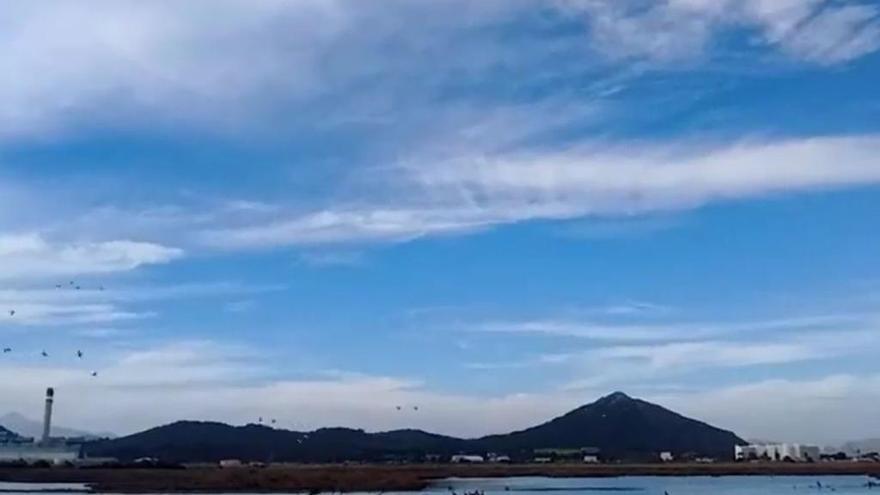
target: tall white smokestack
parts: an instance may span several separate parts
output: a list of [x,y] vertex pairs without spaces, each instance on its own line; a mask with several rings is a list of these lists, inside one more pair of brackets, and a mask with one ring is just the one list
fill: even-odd
[[54,389],[50,387],[46,392],[43,426],[42,443],[44,444],[48,444],[50,440],[52,414],[54,395]]

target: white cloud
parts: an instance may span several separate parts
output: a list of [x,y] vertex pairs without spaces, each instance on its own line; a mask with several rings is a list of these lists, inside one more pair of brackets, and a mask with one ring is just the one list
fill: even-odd
[[655,345],[629,346],[612,347],[601,349],[595,353],[598,358],[615,361],[635,360],[657,370],[668,370],[704,368],[744,367],[766,364],[778,364],[815,359],[830,356],[827,350],[796,343],[757,342],[703,341],[701,342],[684,342]]
[[746,16],[761,26],[766,43],[778,46],[785,52],[794,57],[813,62],[831,64],[849,61],[873,52],[880,48],[880,9],[875,5],[864,3],[839,4],[820,0],[751,0],[743,6]]
[[[296,103],[307,113],[316,100],[338,94],[353,98],[346,89],[355,86],[368,96],[345,104],[334,97],[334,106],[345,110],[322,111],[320,125],[361,121],[384,122],[398,95],[374,91],[370,84],[380,77],[391,88],[399,88],[398,73],[435,87],[451,78],[469,77],[477,80],[497,67],[522,67],[526,59],[540,61],[560,50],[554,39],[541,46],[536,38],[517,40],[493,38],[492,28],[476,40],[472,36],[478,27],[490,27],[518,17],[531,18],[548,4],[532,1],[363,2],[348,0],[253,1],[229,0],[178,2],[164,0],[148,2],[94,0],[74,3],[5,2],[0,31],[0,137],[44,135],[74,127],[188,123],[225,131],[265,119],[253,118],[275,112],[279,104]],[[669,0],[650,4],[620,0],[561,0],[550,6],[587,18],[593,48],[613,57],[673,61],[701,57],[719,34],[730,28],[757,29],[761,42],[799,59],[828,64],[848,61],[875,51],[880,45],[877,6],[866,3],[844,5],[820,0]],[[590,60],[583,56],[581,67]]]
[[[113,304],[76,304],[67,303],[57,304],[19,303],[6,303],[5,307],[15,311],[14,316],[10,316],[3,322],[7,325],[13,324],[30,326],[37,325],[72,325],[92,323],[108,323],[135,320],[145,318],[153,315],[154,313],[126,311]],[[0,299],[0,304],[6,302]]]
[[[541,336],[554,338],[565,337],[608,342],[661,342],[702,340],[708,337],[759,335],[772,331],[800,331],[838,329],[860,327],[873,320],[873,315],[869,314],[831,314],[745,321],[643,321],[635,323],[615,321],[601,322],[579,319],[548,319],[489,321],[464,325],[465,330],[480,332]],[[616,319],[635,316],[644,318],[644,305],[635,306],[623,305],[597,309],[602,313]],[[663,311],[665,307],[654,305],[647,305],[648,311]],[[596,313],[595,308],[586,311]]]
[[848,137],[822,137],[767,141],[747,141],[721,146],[680,143],[663,146],[633,143],[610,146],[585,146],[559,151],[533,151],[494,155],[466,154],[449,159],[432,156],[411,156],[394,169],[386,172],[388,195],[378,202],[291,215],[289,219],[206,230],[201,241],[214,246],[242,248],[287,245],[305,245],[348,242],[405,241],[428,235],[459,233],[529,220],[630,215],[695,208],[712,202],[758,197],[773,194],[848,187],[880,183],[880,137],[871,135]]
[[880,375],[839,374],[812,379],[773,379],[696,392],[656,394],[649,397],[683,413],[707,420],[734,430],[744,438],[764,438],[776,441],[814,442],[820,445],[840,445],[843,441],[875,437],[880,433],[874,420],[880,413]]
[[593,48],[611,58],[646,60],[666,64],[712,58],[713,41],[722,33],[736,29],[756,30],[755,42],[772,47],[797,60],[826,65],[846,62],[876,51],[880,46],[880,8],[868,2],[835,2],[824,0],[669,0],[645,3],[632,1],[604,0],[563,0],[558,3],[569,12],[585,15],[590,28]]
[[100,242],[69,242],[53,243],[36,234],[10,235],[0,235],[0,263],[4,267],[0,274],[0,278],[12,279],[111,273],[132,270],[144,265],[167,263],[184,255],[182,250],[152,243],[123,240]]
[[[119,323],[156,316],[154,311],[143,309],[143,305],[170,300],[210,298],[218,299],[237,298],[279,290],[284,286],[256,285],[252,286],[226,282],[218,283],[184,284],[161,286],[139,286],[74,282],[61,282],[59,288],[55,288],[56,281],[24,287],[0,289],[0,309],[4,314],[2,321],[5,326],[41,326],[97,324]],[[124,330],[117,328],[75,328],[75,334],[94,338],[125,335]],[[227,308],[245,309],[245,302],[250,306],[256,305],[254,301],[238,299],[228,303]],[[15,315],[9,315],[7,311],[14,311]]]
[[[1,19],[3,50],[0,60],[0,73],[8,75],[0,80],[0,135],[41,132],[82,120],[87,114],[98,120],[117,117],[116,112],[165,116],[195,120],[222,118],[216,110],[218,103],[232,114],[241,114],[247,108],[246,101],[259,101],[258,94],[268,86],[283,80],[289,92],[306,92],[315,88],[318,49],[348,20],[338,1],[259,2],[221,1],[170,2],[162,1],[148,3],[98,0],[80,4],[9,2]],[[268,29],[275,23],[291,24],[295,29]],[[181,105],[188,107],[188,113],[181,115]],[[281,68],[296,68],[288,74]]]
[[471,329],[480,332],[561,337],[570,337],[589,340],[618,342],[635,341],[664,341],[678,339],[697,339],[716,332],[717,330],[696,325],[656,325],[606,324],[560,320],[534,320],[530,321],[492,322],[477,324]]
[[407,169],[416,183],[428,188],[463,192],[499,205],[510,204],[565,205],[569,208],[558,208],[559,214],[617,214],[694,207],[713,201],[759,196],[770,193],[841,187],[880,182],[880,164],[876,157],[880,142],[877,136],[796,139],[766,142],[747,142],[712,148],[682,144],[662,147],[630,143],[607,148],[586,147],[558,152],[529,153],[507,156],[466,156],[444,163],[415,163]]

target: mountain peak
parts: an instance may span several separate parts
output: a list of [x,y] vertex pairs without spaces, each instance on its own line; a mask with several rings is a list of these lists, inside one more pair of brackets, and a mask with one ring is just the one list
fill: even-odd
[[616,391],[612,393],[599,399],[597,403],[609,404],[619,402],[627,402],[635,400],[625,393],[621,391]]

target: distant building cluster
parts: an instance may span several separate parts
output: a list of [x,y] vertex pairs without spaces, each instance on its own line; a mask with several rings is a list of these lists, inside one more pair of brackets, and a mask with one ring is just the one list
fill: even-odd
[[755,460],[774,461],[797,462],[818,462],[821,458],[820,447],[793,443],[767,443],[762,444],[737,445],[734,449],[734,458],[738,461],[751,461]]

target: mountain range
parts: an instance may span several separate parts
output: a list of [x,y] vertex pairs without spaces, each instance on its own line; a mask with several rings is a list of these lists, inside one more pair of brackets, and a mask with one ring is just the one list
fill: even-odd
[[720,459],[732,458],[734,445],[746,443],[733,433],[681,415],[657,405],[616,392],[540,425],[516,432],[473,439],[462,439],[415,430],[399,430],[375,433],[346,428],[323,428],[309,433],[276,429],[261,425],[234,426],[212,422],[180,421],[124,437],[93,442],[86,446],[87,454],[94,456],[108,456],[126,460],[142,457],[152,457],[175,462],[213,462],[229,458],[264,461],[322,462],[402,460],[419,460],[428,455],[448,456],[459,453],[495,453],[508,455],[515,460],[531,459],[536,451],[550,449],[566,450],[588,448],[598,449],[606,459],[638,460],[656,459],[660,452],[668,451],[676,455],[708,456]]
[[[42,422],[30,419],[18,413],[12,412],[0,417],[0,425],[5,428],[25,437],[39,438],[42,434]],[[74,437],[91,438],[111,438],[117,436],[111,433],[95,433],[59,426],[52,425],[52,437],[61,437],[70,438]]]

